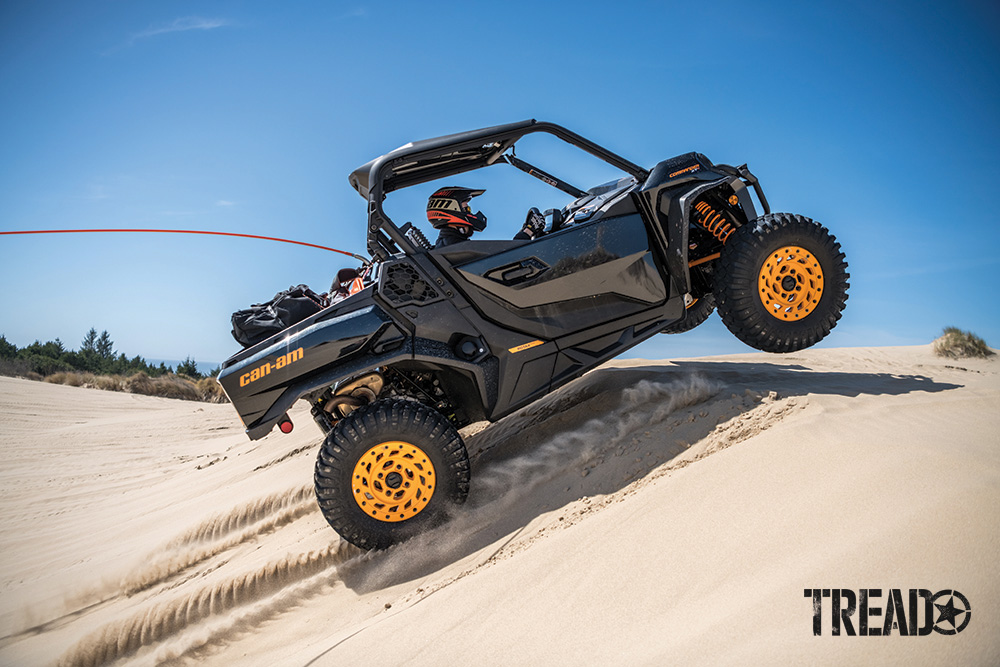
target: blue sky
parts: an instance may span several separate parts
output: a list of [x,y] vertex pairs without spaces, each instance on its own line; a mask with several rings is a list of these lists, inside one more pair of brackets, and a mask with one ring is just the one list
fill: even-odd
[[[841,241],[851,266],[851,296],[842,322],[823,346],[927,344],[948,324],[970,329],[1000,346],[1000,230],[993,196],[998,195],[1000,140],[1000,8],[992,2],[435,3],[379,2],[9,2],[0,3],[0,230],[126,227],[198,229],[281,236],[364,253],[365,203],[346,182],[351,169],[408,141],[529,118],[559,122],[644,166],[695,149],[717,162],[751,165],[775,210],[801,213],[825,223]],[[300,282],[324,292],[343,259],[333,253],[259,241],[174,235],[91,235],[0,237],[0,281],[5,297],[0,332],[17,345],[58,337],[74,349],[91,326],[109,331],[121,352],[157,358],[221,361],[239,348],[229,335],[229,313]],[[489,190],[477,202],[491,219],[486,238],[510,238],[529,206],[562,206],[568,198],[510,168],[497,167],[451,180]],[[715,317],[692,333],[649,340],[631,354],[652,358],[747,351]],[[601,164],[540,139],[519,147],[519,155],[585,188],[617,175]],[[422,221],[430,186],[391,196],[386,206],[396,220]]]

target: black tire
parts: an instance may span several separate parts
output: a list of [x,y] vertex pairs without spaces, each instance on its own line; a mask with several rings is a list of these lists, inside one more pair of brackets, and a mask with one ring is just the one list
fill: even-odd
[[714,296],[711,292],[697,299],[687,308],[685,318],[666,327],[661,333],[668,334],[677,334],[686,332],[693,329],[706,321],[714,311],[716,306]]
[[375,402],[354,411],[339,421],[324,441],[317,458],[314,481],[319,506],[328,523],[346,540],[363,549],[384,549],[443,521],[451,507],[464,502],[469,491],[470,467],[466,448],[454,426],[440,413],[415,401],[388,399]]
[[840,318],[846,303],[849,273],[845,256],[836,240],[827,229],[809,218],[793,214],[778,213],[766,215],[737,229],[727,241],[717,262],[717,273],[714,291],[720,317],[734,335],[748,345],[762,351],[778,353],[792,352],[812,346],[828,335]]

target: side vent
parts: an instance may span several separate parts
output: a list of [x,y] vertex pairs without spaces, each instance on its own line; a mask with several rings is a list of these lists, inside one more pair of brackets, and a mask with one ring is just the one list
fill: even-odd
[[406,263],[397,263],[388,267],[385,271],[380,290],[383,297],[390,302],[397,306],[415,302],[422,303],[433,300],[438,298],[439,294],[412,266]]

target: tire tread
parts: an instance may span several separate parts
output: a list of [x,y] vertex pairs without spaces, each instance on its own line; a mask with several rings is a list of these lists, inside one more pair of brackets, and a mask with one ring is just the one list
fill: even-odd
[[[444,416],[431,408],[411,400],[387,399],[372,403],[356,410],[340,421],[326,438],[317,456],[314,479],[317,502],[326,520],[344,539],[364,549],[384,549],[443,519],[448,505],[457,505],[465,502],[470,486],[470,464],[465,446],[457,431]],[[438,482],[430,505],[415,517],[396,523],[382,522],[369,518],[361,512],[350,493],[350,476],[357,461],[364,452],[379,441],[404,438],[423,449],[436,463]]]
[[[766,352],[787,353],[810,347],[829,335],[841,317],[846,303],[849,285],[846,258],[834,236],[822,225],[804,216],[786,213],[775,213],[763,216],[734,232],[717,262],[717,279],[715,285],[716,304],[720,317],[731,332],[747,345]],[[801,321],[785,322],[773,317],[766,312],[757,295],[757,274],[764,257],[776,248],[791,243],[805,243],[823,267],[825,290],[816,309]]]

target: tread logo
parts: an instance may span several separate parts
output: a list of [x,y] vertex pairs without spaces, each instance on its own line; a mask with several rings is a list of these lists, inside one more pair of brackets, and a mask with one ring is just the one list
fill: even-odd
[[900,589],[887,589],[884,612],[877,599],[882,597],[882,589],[862,589],[858,591],[847,589],[804,589],[804,597],[812,599],[813,619],[813,636],[822,635],[824,599],[830,599],[830,628],[832,636],[889,636],[895,633],[901,636],[925,636],[935,632],[945,635],[954,635],[964,630],[971,620],[971,606],[967,598],[957,590],[942,590],[934,594],[925,589],[908,589],[904,605],[904,591]]
[[301,360],[304,356],[304,351],[301,347],[293,351],[280,356],[273,362],[266,363],[240,376],[240,386],[243,387],[268,375],[274,370],[281,369],[297,361]]

